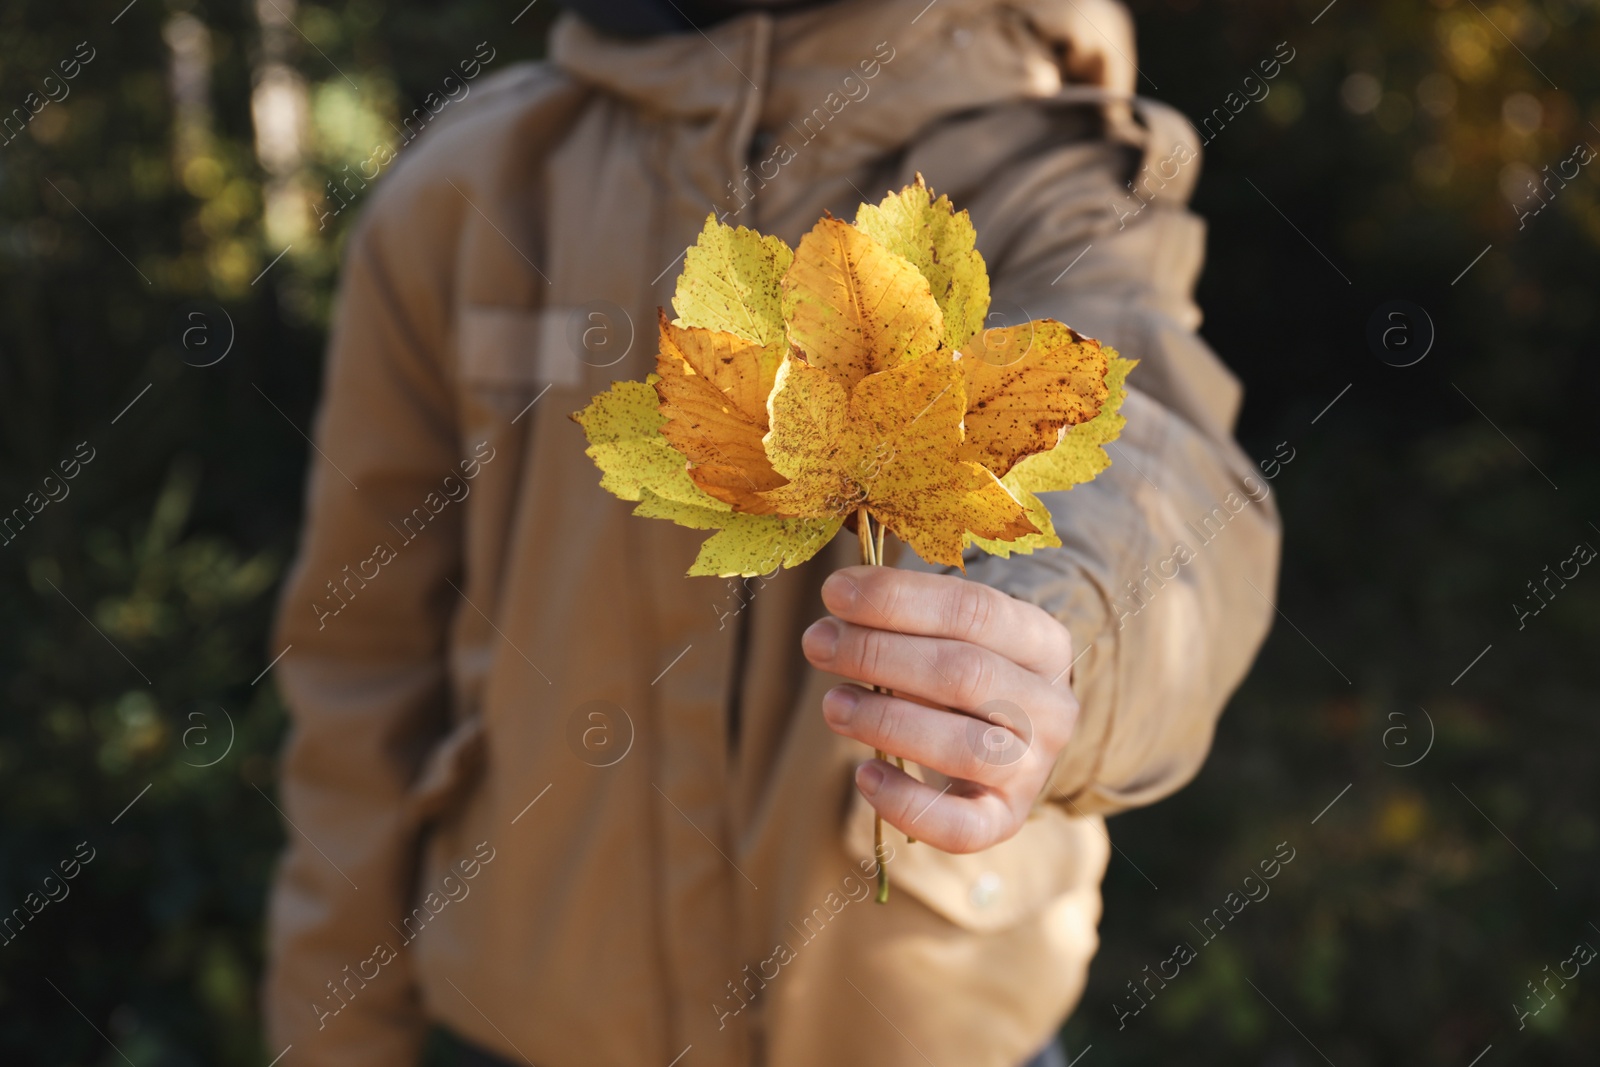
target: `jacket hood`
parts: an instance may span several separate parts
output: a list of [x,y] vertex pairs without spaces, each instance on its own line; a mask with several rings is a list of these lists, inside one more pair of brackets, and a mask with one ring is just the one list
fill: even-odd
[[[820,106],[830,112],[828,147],[855,144],[864,152],[896,148],[928,122],[967,109],[1011,100],[1054,96],[1066,83],[1096,87],[1117,95],[1132,95],[1134,84],[1132,23],[1124,7],[1111,0],[902,0],[849,0],[782,13],[755,9],[697,31],[637,40],[610,36],[569,12],[552,29],[551,58],[575,79],[632,102],[644,110],[678,118],[726,113],[732,99],[754,108],[756,128],[772,135]],[[879,107],[849,107],[869,94],[887,97]]]

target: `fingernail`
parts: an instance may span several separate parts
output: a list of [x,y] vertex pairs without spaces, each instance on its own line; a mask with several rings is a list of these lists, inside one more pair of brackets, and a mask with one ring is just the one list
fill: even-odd
[[839,637],[838,625],[828,617],[817,621],[808,628],[803,635],[802,644],[807,655],[813,658],[823,660],[831,660],[837,649]]
[[857,592],[856,586],[849,578],[836,571],[824,581],[821,591],[824,602],[837,609],[848,610],[854,603]]
[[859,690],[851,686],[840,686],[828,691],[825,695],[823,704],[825,714],[834,724],[843,725],[849,721],[859,702]]
[[880,788],[884,778],[884,766],[875,760],[861,765],[856,772],[856,779],[858,786],[865,795],[870,798],[876,795]]

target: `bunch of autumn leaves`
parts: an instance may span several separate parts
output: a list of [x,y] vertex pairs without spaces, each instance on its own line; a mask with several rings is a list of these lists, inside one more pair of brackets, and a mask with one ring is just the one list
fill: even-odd
[[819,551],[848,519],[864,513],[931,563],[959,566],[967,544],[1001,555],[1061,544],[1037,493],[1071,488],[1110,465],[1103,447],[1120,433],[1123,379],[1134,363],[1052,319],[984,330],[990,286],[969,217],[919,180],[875,206],[862,204],[853,224],[826,216],[792,250],[780,239],[708,220],[677,281],[674,321],[661,312],[657,370],[646,382],[619,381],[572,417],[583,426],[606,490],[638,504],[633,513],[717,532],[704,543],[690,575],[754,575],[801,563]]

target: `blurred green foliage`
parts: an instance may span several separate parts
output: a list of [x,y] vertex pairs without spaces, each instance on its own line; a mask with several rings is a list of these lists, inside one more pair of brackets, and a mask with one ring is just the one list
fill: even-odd
[[[1600,948],[1595,645],[1600,638],[1600,583],[1586,568],[1521,628],[1512,603],[1538,607],[1524,583],[1542,581],[1582,540],[1600,548],[1600,496],[1594,447],[1600,206],[1593,168],[1543,194],[1550,205],[1520,228],[1518,213],[1536,205],[1523,182],[1584,142],[1600,151],[1600,20],[1594,4],[1518,2],[1203,4],[1137,2],[1144,91],[1204,116],[1283,40],[1298,52],[1269,90],[1211,139],[1195,206],[1211,227],[1201,295],[1207,336],[1248,385],[1240,438],[1254,457],[1269,462],[1285,441],[1295,456],[1272,480],[1287,526],[1278,627],[1221,725],[1206,769],[1178,799],[1115,819],[1102,948],[1084,1003],[1066,1030],[1074,1052],[1093,1043],[1095,1063],[1466,1065],[1493,1043],[1481,1064],[1591,1064],[1600,1045],[1600,982],[1587,970],[1520,1031],[1517,1012],[1540,1006],[1526,988],[1554,973],[1580,939]],[[1400,298],[1424,308],[1438,333],[1428,357],[1403,369],[1383,364],[1366,343],[1367,322],[1380,305]],[[1192,929],[1282,840],[1299,850],[1295,861],[1208,946]],[[1117,1006],[1138,1007],[1128,989],[1187,939],[1200,956],[1119,1031]]]
[[[1140,0],[1142,89],[1200,118],[1285,40],[1296,57],[1208,146],[1197,206],[1211,226],[1204,331],[1249,386],[1241,435],[1265,461],[1293,450],[1272,483],[1288,526],[1281,621],[1223,724],[1213,757],[1181,799],[1114,820],[1103,946],[1082,1008],[1066,1028],[1074,1054],[1093,1044],[1093,1064],[1589,1064],[1600,1044],[1600,991],[1587,970],[1520,1031],[1514,1005],[1576,942],[1599,944],[1594,648],[1600,638],[1600,580],[1585,572],[1519,631],[1513,604],[1577,543],[1599,544],[1593,404],[1600,217],[1593,167],[1519,228],[1526,184],[1583,141],[1600,148],[1600,11],[1576,0],[1199,4]],[[90,47],[66,93],[0,144],[0,510],[22,506],[82,441],[95,450],[60,498],[0,545],[0,916],[39,889],[83,841],[96,851],[69,889],[0,948],[0,1049],[6,1063],[121,1063],[96,1027],[140,1065],[264,1064],[255,996],[261,963],[261,904],[282,829],[270,806],[283,709],[262,673],[278,650],[265,647],[273,590],[292,548],[339,238],[355,211],[317,229],[327,184],[487,41],[497,54],[488,71],[539,54],[550,0],[509,24],[519,5],[15,1],[0,11],[0,123],[30,92],[61,95],[63,63]],[[1119,1031],[1127,985],[1199,924],[1281,840],[1297,857],[1252,904]],[[1424,308],[1438,331],[1431,353],[1414,367],[1380,363],[1364,339],[1380,304],[1404,298]],[[293,144],[259,140],[288,115]]]
[[[371,154],[370,138],[415,105],[487,37],[498,53],[489,71],[540,53],[547,16],[537,9],[517,23],[488,3],[384,5],[209,4],[141,0],[132,6],[24,1],[0,9],[0,208],[0,514],[57,495],[0,547],[0,915],[11,913],[84,841],[95,856],[66,887],[70,894],[0,941],[0,1063],[122,1064],[97,1027],[139,1066],[264,1064],[257,998],[265,886],[283,837],[272,786],[285,715],[264,671],[274,591],[294,546],[323,339],[346,212],[321,232],[310,209],[328,178]],[[262,165],[252,112],[275,61],[294,73],[289,86],[305,108],[297,161],[288,179]],[[300,225],[265,222],[276,182],[307,205]],[[63,484],[59,466],[83,441],[95,456]],[[22,133],[2,123],[14,106],[35,112]],[[265,29],[260,12],[293,20]]]

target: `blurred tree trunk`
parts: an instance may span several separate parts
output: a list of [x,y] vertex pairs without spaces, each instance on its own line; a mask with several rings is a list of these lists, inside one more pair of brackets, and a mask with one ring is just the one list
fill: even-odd
[[307,232],[309,225],[309,201],[304,166],[306,132],[308,125],[308,94],[305,80],[290,62],[298,32],[293,23],[296,0],[257,0],[254,11],[261,30],[261,46],[253,71],[251,105],[257,159],[268,176],[263,188],[264,224],[267,243],[276,249],[288,246]]

